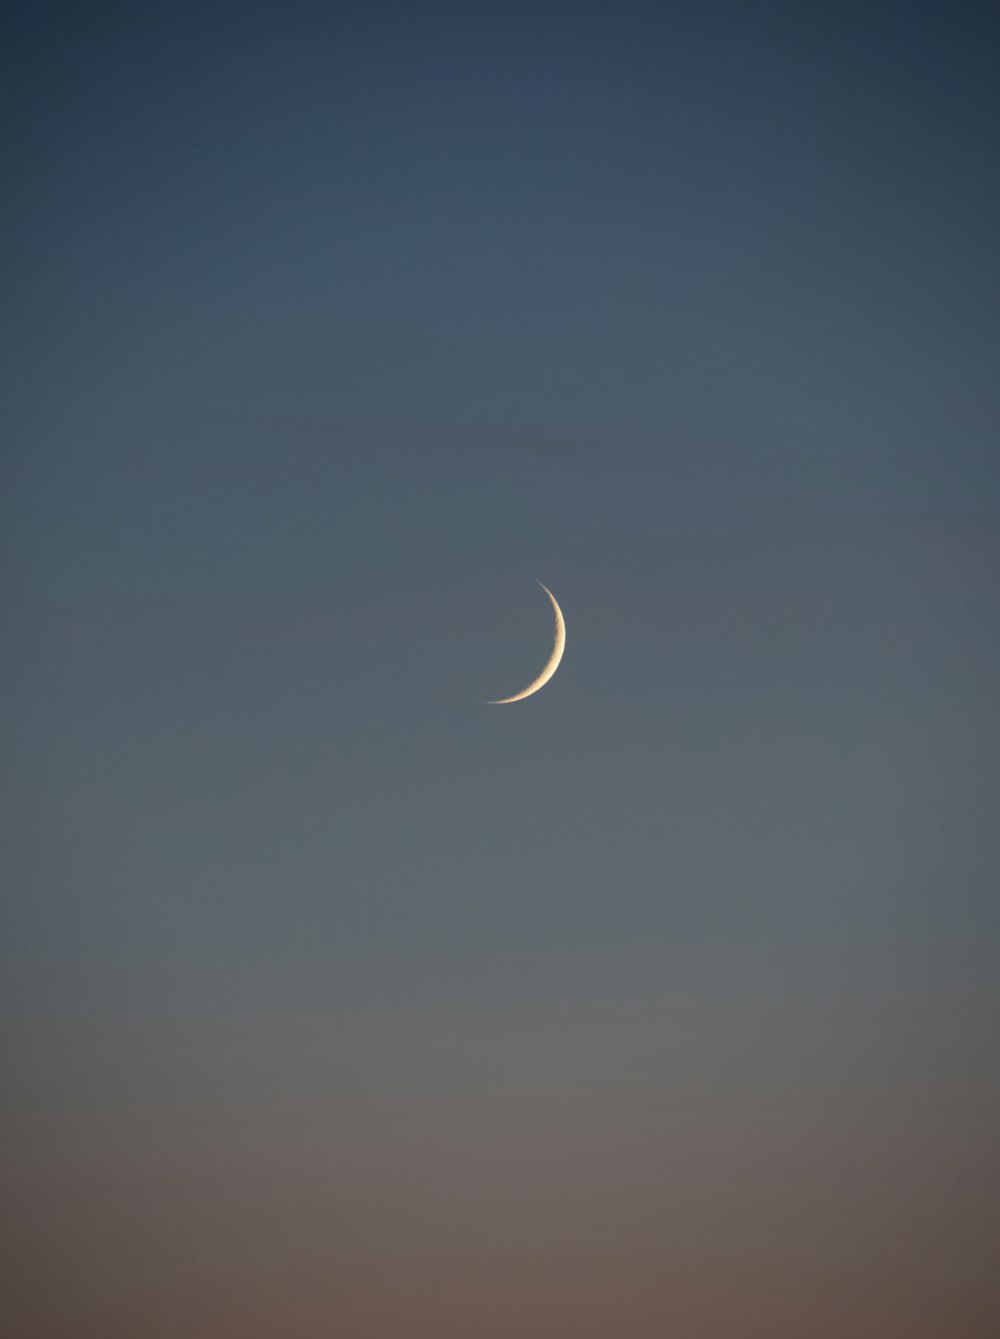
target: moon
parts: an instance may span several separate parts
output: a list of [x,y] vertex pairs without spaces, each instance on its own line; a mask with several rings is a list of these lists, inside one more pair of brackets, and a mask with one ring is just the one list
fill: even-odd
[[505,705],[521,701],[533,695],[546,685],[556,672],[564,653],[566,640],[565,622],[560,607],[552,593],[543,583],[538,582],[552,604],[555,619],[554,628],[554,643],[549,659],[538,676],[523,690],[508,698],[489,701],[486,705]]

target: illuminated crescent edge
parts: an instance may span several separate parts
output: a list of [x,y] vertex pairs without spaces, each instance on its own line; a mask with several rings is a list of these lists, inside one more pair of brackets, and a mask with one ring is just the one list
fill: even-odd
[[516,695],[503,699],[488,701],[486,705],[505,705],[523,700],[539,691],[554,675],[564,654],[566,639],[565,622],[559,605],[549,589],[543,583],[538,582],[551,602],[555,616],[553,649],[548,661],[536,679]]

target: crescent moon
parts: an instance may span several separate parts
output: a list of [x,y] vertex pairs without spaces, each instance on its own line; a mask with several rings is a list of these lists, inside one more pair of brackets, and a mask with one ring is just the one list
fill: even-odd
[[539,691],[554,675],[564,654],[566,639],[565,621],[559,605],[549,589],[543,583],[538,582],[552,604],[555,619],[554,628],[554,642],[552,651],[548,661],[536,679],[516,695],[503,699],[488,701],[486,705],[504,705],[514,703],[527,698]]

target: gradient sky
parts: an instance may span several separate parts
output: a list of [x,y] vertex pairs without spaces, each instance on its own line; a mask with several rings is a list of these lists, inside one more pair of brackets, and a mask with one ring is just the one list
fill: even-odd
[[[997,19],[987,4],[494,4],[36,3],[11,5],[0,54],[5,196],[2,350],[3,1127],[4,1333],[35,1339],[986,1339],[1000,1333],[1000,831],[1000,456],[1000,109]],[[505,709],[481,704],[524,687],[548,654],[552,617],[535,577],[557,594],[569,628],[564,665],[540,695]]]

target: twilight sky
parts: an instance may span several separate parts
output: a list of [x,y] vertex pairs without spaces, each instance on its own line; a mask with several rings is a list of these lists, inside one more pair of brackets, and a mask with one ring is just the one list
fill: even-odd
[[[1000,392],[1000,24],[987,4],[642,3],[36,3],[10,5],[0,55],[5,197],[0,375],[2,914],[3,1332],[29,1339],[921,1339],[993,1339],[1000,1330],[1000,830]],[[508,708],[482,706],[534,678],[551,646],[551,612],[533,577],[553,588],[568,621],[566,660],[541,694]]]

